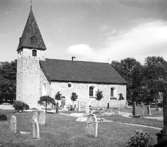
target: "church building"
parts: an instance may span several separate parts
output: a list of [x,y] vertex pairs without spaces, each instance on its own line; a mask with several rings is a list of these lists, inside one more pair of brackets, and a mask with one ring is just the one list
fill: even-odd
[[[111,65],[107,63],[93,62],[80,61],[72,60],[48,59],[45,57],[45,53],[50,49],[47,49],[44,42],[35,18],[31,7],[29,14],[24,30],[20,38],[18,47],[17,52],[18,55],[17,60],[17,82],[16,99],[22,101],[26,103],[32,108],[38,108],[38,101],[41,96],[45,96],[47,95],[55,99],[56,92],[60,92],[65,99],[65,106],[68,106],[72,103],[71,98],[72,93],[74,92],[78,95],[77,104],[79,104],[78,107],[85,107],[89,105],[96,106],[107,107],[108,105],[111,107],[118,105],[124,106],[126,102],[126,82]],[[96,93],[98,90],[102,91],[103,97],[100,101],[96,101]],[[122,97],[120,101],[120,96]]]

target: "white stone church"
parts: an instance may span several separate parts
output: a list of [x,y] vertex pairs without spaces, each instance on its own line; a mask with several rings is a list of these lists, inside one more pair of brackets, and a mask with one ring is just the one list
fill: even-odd
[[[87,105],[106,107],[108,105],[111,107],[117,106],[119,105],[124,106],[126,102],[126,82],[113,68],[110,64],[106,63],[91,62],[79,61],[65,60],[53,59],[49,59],[45,58],[45,54],[47,50],[38,26],[35,19],[33,12],[31,8],[23,33],[20,39],[17,51],[18,55],[17,64],[17,84],[16,99],[24,102],[28,104],[32,108],[38,107],[38,101],[41,96],[48,95],[54,99],[56,94],[59,91],[65,98],[65,105],[67,106],[71,104],[71,95],[74,91],[78,96],[77,102],[80,104],[79,107],[83,107]],[[95,98],[97,89],[103,92],[103,97],[98,103]],[[120,93],[123,97],[123,100],[119,100]]]

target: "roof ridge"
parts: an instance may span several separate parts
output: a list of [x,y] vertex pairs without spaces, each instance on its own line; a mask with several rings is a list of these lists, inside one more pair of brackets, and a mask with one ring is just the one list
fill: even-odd
[[92,63],[105,64],[109,64],[110,66],[110,63],[104,62],[93,61],[89,61],[77,60],[71,61],[73,60],[61,59],[56,59],[48,58],[44,58],[47,60],[51,60],[64,61],[71,62],[69,61],[74,62],[81,62],[88,63]]

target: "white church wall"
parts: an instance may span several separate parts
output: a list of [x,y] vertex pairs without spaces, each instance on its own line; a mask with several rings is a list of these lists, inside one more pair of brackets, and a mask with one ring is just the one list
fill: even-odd
[[20,54],[18,54],[18,57],[22,57],[20,56],[25,57],[37,58],[41,60],[42,60],[46,59],[44,58],[46,53],[45,51],[39,51],[38,49],[37,53],[37,57],[33,57],[32,54],[32,49],[30,49],[24,48]]
[[22,56],[17,59],[17,84],[16,99],[24,102],[28,104],[31,108],[36,107],[37,107],[37,99],[39,99],[40,85],[40,73],[39,60],[38,60],[35,58]]
[[[78,83],[70,83],[71,85],[71,87],[68,87],[68,83],[66,82],[51,82],[50,96],[52,97],[56,97],[55,96],[58,91],[64,96],[65,96],[67,106],[68,104],[72,104],[71,97],[72,92],[76,92],[78,96],[78,100],[81,104],[90,105],[94,106],[107,107],[107,103],[111,104],[109,105],[111,106],[115,104],[119,100],[110,100],[110,92],[111,88],[113,88],[115,89],[114,96],[115,97],[118,99],[119,94],[122,93],[124,98],[125,98],[124,100],[120,100],[122,101],[118,103],[120,104],[116,106],[124,106],[126,102],[126,85],[105,84],[96,84]],[[104,97],[99,101],[95,100],[95,94],[98,89],[102,91]],[[89,87],[92,86],[94,87],[94,97],[89,98]]]

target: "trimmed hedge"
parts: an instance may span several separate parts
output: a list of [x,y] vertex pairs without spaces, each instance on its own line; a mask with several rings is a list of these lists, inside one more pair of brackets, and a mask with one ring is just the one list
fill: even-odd
[[28,110],[29,109],[29,105],[21,101],[15,101],[13,105],[13,106],[17,112],[23,112],[24,110]]

